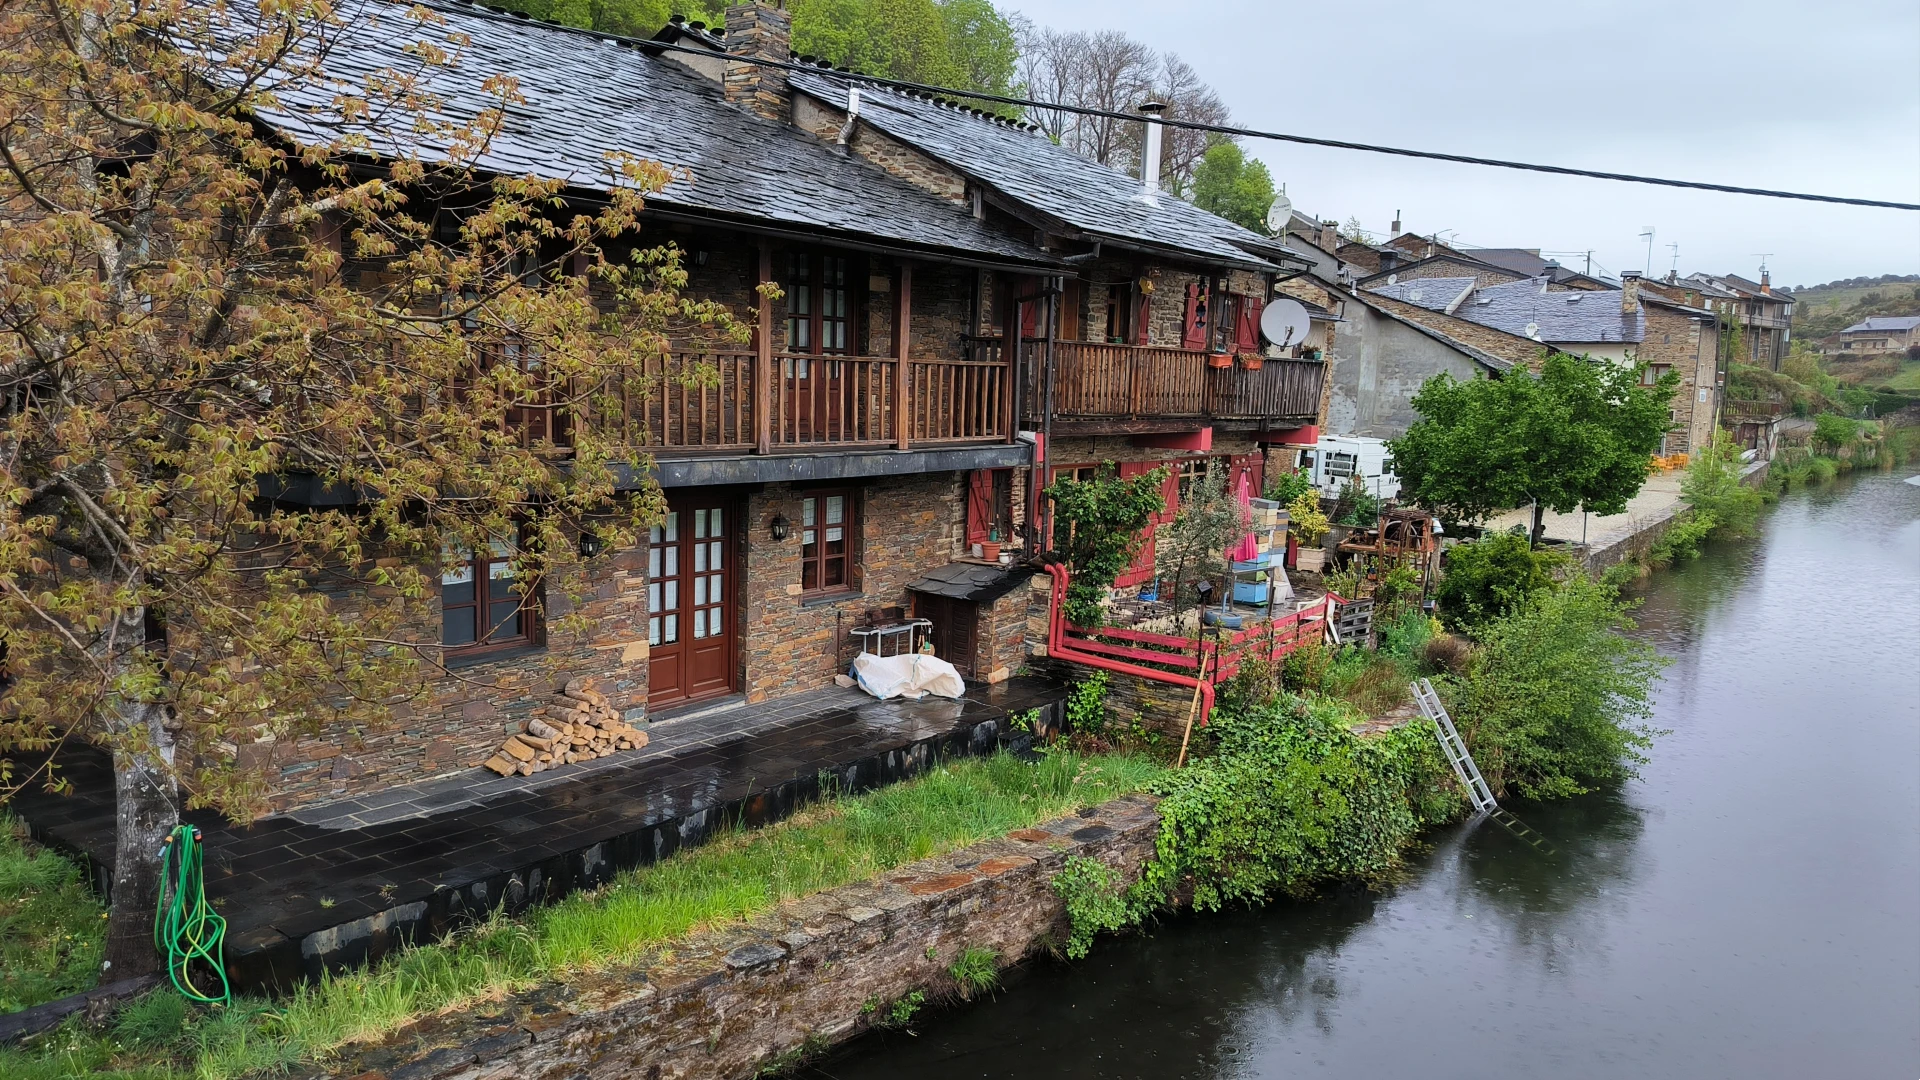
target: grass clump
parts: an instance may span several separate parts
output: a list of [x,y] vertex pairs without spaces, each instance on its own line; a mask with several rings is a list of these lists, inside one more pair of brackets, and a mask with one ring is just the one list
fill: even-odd
[[87,885],[81,868],[70,860],[27,841],[17,820],[0,814],[0,1014],[13,1012],[90,988],[97,983],[104,946],[104,908]]
[[999,980],[999,968],[998,955],[993,950],[970,946],[963,951],[949,969],[950,976],[954,979],[963,1000],[970,1000],[980,994],[990,992],[997,987]]
[[191,1013],[174,1032],[164,1006],[146,998],[123,1012],[120,1030],[98,1031],[73,1022],[28,1049],[0,1050],[0,1077],[124,1075],[218,1080],[325,1058],[347,1044],[380,1038],[422,1016],[629,960],[697,930],[745,920],[785,900],[844,885],[1142,789],[1163,770],[1147,759],[1123,756],[1089,757],[1058,750],[1031,764],[1009,755],[948,763],[916,779],[860,796],[831,798],[771,827],[733,832],[655,865],[627,872],[611,885],[514,918],[496,917],[441,943],[406,950],[384,963],[304,986],[276,1007],[242,998],[230,1009]]

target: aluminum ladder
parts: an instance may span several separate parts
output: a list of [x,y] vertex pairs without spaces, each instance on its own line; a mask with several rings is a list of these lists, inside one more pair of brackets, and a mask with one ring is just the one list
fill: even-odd
[[1555,850],[1541,835],[1508,811],[1500,808],[1450,717],[1428,679],[1421,678],[1410,686],[1422,713],[1434,723],[1437,740],[1473,803],[1477,813],[1489,816],[1519,839],[1546,855],[1555,855]]
[[1437,739],[1454,772],[1465,788],[1477,812],[1484,814],[1499,810],[1498,804],[1450,717],[1428,679],[1422,678],[1410,685],[1421,713],[1434,724]]

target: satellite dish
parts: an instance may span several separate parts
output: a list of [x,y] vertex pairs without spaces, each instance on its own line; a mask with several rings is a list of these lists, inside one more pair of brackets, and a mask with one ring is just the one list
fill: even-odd
[[1286,227],[1290,221],[1292,210],[1292,204],[1285,191],[1284,183],[1274,199],[1266,215],[1264,223],[1269,234],[1277,236],[1283,235]]
[[1310,316],[1305,307],[1295,299],[1278,298],[1264,308],[1260,320],[1260,328],[1263,335],[1270,343],[1285,348],[1300,344],[1304,341],[1310,327]]

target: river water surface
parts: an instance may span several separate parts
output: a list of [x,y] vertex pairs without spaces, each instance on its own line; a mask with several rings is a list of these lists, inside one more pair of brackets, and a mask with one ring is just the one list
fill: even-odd
[[809,1072],[836,1079],[989,1077],[1579,1077],[1920,1078],[1920,489],[1882,473],[1786,497],[1757,541],[1719,546],[1694,563],[1655,576],[1646,589],[1640,631],[1674,661],[1658,691],[1657,726],[1667,729],[1641,779],[1616,792],[1515,809],[1558,849],[1545,857],[1484,822],[1439,832],[1394,891],[1168,921],[1144,936],[1102,939],[1085,962],[1029,964],[991,1002],[926,1017],[916,1031],[872,1036]]

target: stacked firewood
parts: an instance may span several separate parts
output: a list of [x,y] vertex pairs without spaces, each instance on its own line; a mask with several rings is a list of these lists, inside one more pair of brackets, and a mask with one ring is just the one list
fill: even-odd
[[626,723],[607,697],[583,680],[573,680],[560,693],[560,703],[539,710],[527,723],[525,731],[510,736],[495,755],[485,762],[485,767],[500,775],[531,775],[559,765],[598,759],[620,751],[638,749],[647,745],[648,735]]

